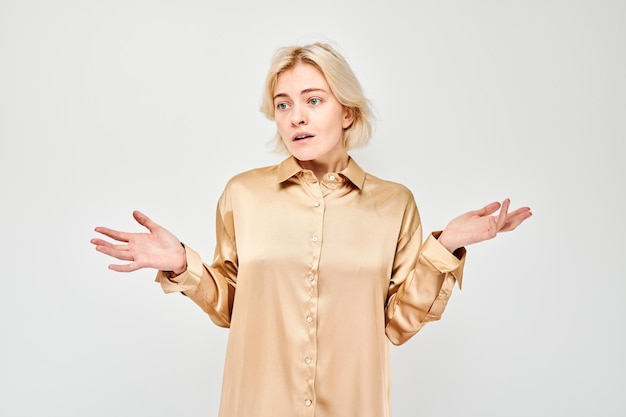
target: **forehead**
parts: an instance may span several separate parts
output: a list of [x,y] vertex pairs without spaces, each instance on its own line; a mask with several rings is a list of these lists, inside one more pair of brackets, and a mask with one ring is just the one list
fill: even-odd
[[321,89],[329,91],[328,84],[323,74],[313,65],[306,63],[300,63],[289,69],[278,74],[274,90],[274,94],[300,94],[303,90],[312,89]]

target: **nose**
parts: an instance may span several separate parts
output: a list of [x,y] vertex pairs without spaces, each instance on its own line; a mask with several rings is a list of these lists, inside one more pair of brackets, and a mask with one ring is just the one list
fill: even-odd
[[293,126],[306,125],[308,121],[308,120],[305,109],[302,106],[298,105],[294,105],[291,115],[291,122]]

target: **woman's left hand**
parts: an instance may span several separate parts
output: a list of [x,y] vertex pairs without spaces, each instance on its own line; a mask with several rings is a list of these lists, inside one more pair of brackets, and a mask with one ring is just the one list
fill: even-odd
[[[451,220],[441,234],[438,239],[442,245],[452,252],[459,248],[484,241],[496,237],[498,233],[513,230],[532,215],[529,207],[523,207],[509,213],[510,200],[507,198],[501,204],[498,202],[493,202],[478,210],[468,212]],[[500,213],[497,215],[492,215],[499,209]]]

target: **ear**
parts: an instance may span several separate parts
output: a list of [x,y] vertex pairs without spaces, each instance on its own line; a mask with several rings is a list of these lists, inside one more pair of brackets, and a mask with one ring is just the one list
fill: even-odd
[[343,120],[342,125],[344,130],[350,127],[354,121],[355,117],[355,112],[353,108],[348,107],[344,107],[343,116]]

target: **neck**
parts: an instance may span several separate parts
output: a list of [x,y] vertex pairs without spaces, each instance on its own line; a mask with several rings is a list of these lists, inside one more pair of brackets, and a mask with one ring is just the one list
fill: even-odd
[[348,166],[349,158],[347,153],[337,160],[331,161],[321,161],[317,160],[305,161],[299,161],[302,168],[307,169],[312,171],[319,180],[327,173],[332,172],[340,172]]

